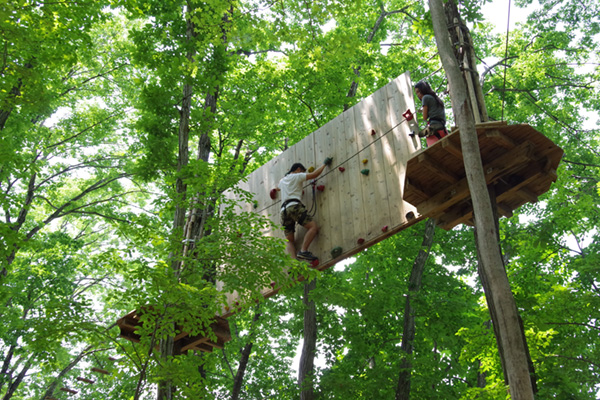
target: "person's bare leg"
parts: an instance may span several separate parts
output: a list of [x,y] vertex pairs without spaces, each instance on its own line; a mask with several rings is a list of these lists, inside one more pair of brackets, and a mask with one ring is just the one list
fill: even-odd
[[295,238],[294,233],[293,233],[286,235],[287,242],[286,244],[286,248],[287,252],[291,255],[292,258],[296,259],[296,258]]
[[311,221],[303,225],[303,227],[308,230],[307,231],[304,237],[303,243],[301,249],[301,251],[308,251],[308,248],[313,240],[317,234],[319,230],[319,228],[316,223],[315,221]]

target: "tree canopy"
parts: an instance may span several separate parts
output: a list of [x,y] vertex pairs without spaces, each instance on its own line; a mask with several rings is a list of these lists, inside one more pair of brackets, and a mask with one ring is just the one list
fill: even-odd
[[[316,367],[311,371],[312,398],[500,399],[508,396],[483,290],[477,276],[477,255],[471,227],[459,226],[448,232],[437,230],[427,246],[425,221],[358,254],[355,260],[319,274],[288,258],[282,241],[259,234],[266,222],[252,213],[236,215],[224,191],[276,155],[407,70],[415,81],[426,79],[449,107],[447,81],[437,52],[430,12],[424,3],[401,0],[373,1],[98,0],[94,2],[9,0],[0,6],[0,266],[0,395],[3,400],[59,398],[150,399],[299,399],[296,364],[306,308],[301,285],[292,284],[295,277],[318,278],[308,296],[316,313]],[[595,0],[518,0],[511,10],[531,5],[532,13],[508,34],[496,34],[481,12],[484,1],[467,0],[458,5],[473,37],[483,91],[491,120],[530,124],[565,150],[553,188],[534,204],[527,204],[500,222],[500,239],[509,280],[521,317],[534,369],[539,398],[600,399],[600,281],[600,129],[600,5]],[[206,330],[222,300],[214,280],[216,265],[228,265],[224,288],[240,292],[243,303],[229,321],[233,338],[222,350],[173,356],[163,350],[180,328],[195,334]],[[139,344],[119,338],[115,321],[134,309],[148,309]],[[268,286],[267,276],[277,276],[283,288],[278,296],[264,301],[255,288]],[[413,309],[415,330],[409,353],[403,343],[407,303]],[[422,276],[415,281],[415,260],[425,252]],[[398,375],[409,372],[410,385],[399,390]],[[291,266],[290,276],[281,267]]]

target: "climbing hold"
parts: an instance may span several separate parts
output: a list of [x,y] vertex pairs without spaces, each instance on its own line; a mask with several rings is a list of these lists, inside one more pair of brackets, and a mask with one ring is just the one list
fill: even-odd
[[276,190],[275,188],[270,191],[270,195],[271,199],[275,200],[277,197],[277,188]]
[[338,168],[340,172],[344,172],[345,170],[345,168],[344,167],[340,167]]
[[323,185],[319,185],[315,188],[317,188],[317,190],[323,192],[325,188],[325,186]]
[[332,157],[328,157],[324,160],[324,164],[330,166],[333,160],[333,158]]
[[319,264],[319,260],[317,259],[315,259],[310,263],[312,267],[317,267]]
[[408,219],[409,221],[414,219],[415,217],[415,216],[414,212],[411,211],[406,214],[407,221]]
[[226,311],[229,311],[230,309],[231,308],[227,305],[224,307]]
[[376,135],[376,131],[373,129],[371,132],[371,134],[372,136]]
[[335,258],[339,257],[342,253],[343,250],[342,247],[338,246],[331,250],[331,254],[333,258]]
[[307,171],[307,172],[311,173],[315,170],[314,166],[310,166]]
[[368,163],[368,159],[363,159],[362,162],[363,164],[367,164]]
[[365,239],[364,238],[360,238],[357,240],[357,244],[362,245],[365,241]]
[[402,114],[402,115],[406,120],[407,121],[411,121],[414,117],[414,116],[409,108],[405,113]]
[[383,232],[387,232],[388,230],[388,226],[387,225],[385,226],[381,229],[382,231]]
[[370,171],[369,169],[364,169],[360,171],[362,172],[361,173],[366,176],[368,176]]
[[274,290],[274,288],[276,284],[275,280],[274,282],[273,280],[270,284],[270,285]]
[[255,209],[258,208],[258,203],[256,200],[253,204],[253,205]]

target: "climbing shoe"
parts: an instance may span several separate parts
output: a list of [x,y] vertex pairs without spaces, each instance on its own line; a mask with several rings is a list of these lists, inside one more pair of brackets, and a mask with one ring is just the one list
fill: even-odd
[[301,251],[297,253],[297,259],[301,260],[305,260],[311,262],[315,261],[313,260],[318,260],[318,258],[314,256],[311,252],[307,251]]

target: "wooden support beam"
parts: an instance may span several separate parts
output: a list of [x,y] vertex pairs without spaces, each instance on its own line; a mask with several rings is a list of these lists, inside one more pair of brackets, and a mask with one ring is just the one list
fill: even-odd
[[[530,160],[533,147],[529,142],[524,142],[513,150],[508,152],[485,165],[484,168],[486,183],[489,184],[500,178],[517,170]],[[419,213],[424,216],[437,218],[443,214],[445,210],[467,198],[470,194],[467,179],[464,178],[455,184],[446,188],[436,195],[417,206]]]
[[457,159],[462,161],[463,157],[462,156],[462,151],[459,143],[456,144],[452,142],[452,141],[448,139],[448,140],[441,141],[442,145],[442,149],[443,148],[449,153],[456,157]]
[[79,393],[78,392],[78,391],[65,387],[63,387],[58,390],[60,390],[67,393],[71,394],[71,395]]
[[90,370],[94,372],[106,375],[110,375],[110,372],[106,370],[100,368],[94,367],[93,366]]
[[532,203],[536,203],[538,200],[538,196],[527,188],[523,187],[517,191],[517,194],[522,198],[527,201]]
[[[423,189],[416,185],[411,183],[412,182],[408,181],[407,182],[405,186],[405,193],[412,192],[423,199],[424,200],[429,199],[431,196],[423,190]],[[407,197],[406,193],[404,197]]]
[[82,377],[77,377],[76,380],[82,382],[89,384],[94,384],[95,382],[94,380]]
[[427,154],[423,153],[418,156],[419,167],[422,167],[428,170],[432,173],[451,184],[456,183],[459,179],[454,175],[443,168],[443,166],[435,165],[431,158]]
[[518,145],[513,140],[496,129],[485,131],[484,135],[488,138],[493,140],[497,145],[507,149],[513,149]]
[[499,214],[505,217],[512,217],[513,215],[513,213],[510,207],[502,203],[497,203],[497,207]]

